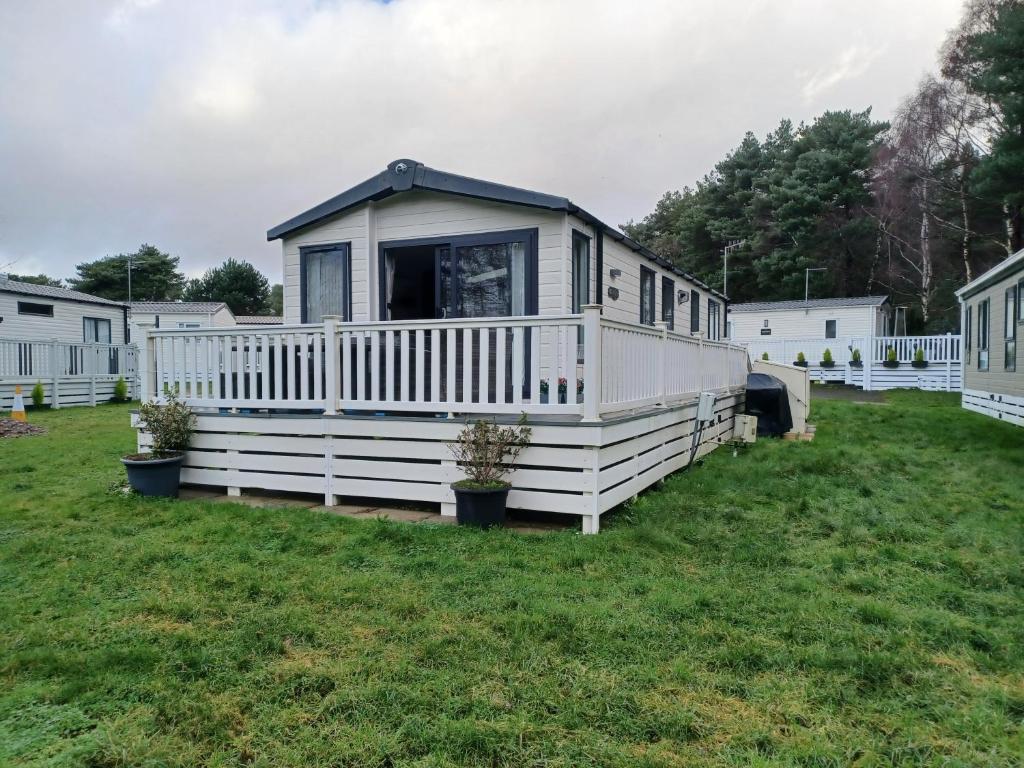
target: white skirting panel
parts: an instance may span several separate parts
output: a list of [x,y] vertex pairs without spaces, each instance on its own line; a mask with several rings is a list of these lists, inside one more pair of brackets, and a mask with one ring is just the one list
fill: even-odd
[[[908,388],[937,391],[960,391],[962,386],[961,364],[957,362],[953,363],[935,363],[923,368],[915,368],[907,363],[903,363],[897,368],[887,368],[877,361],[873,366],[871,374],[871,390],[882,390]],[[855,368],[845,365],[847,378],[846,383],[864,388],[864,368]],[[812,374],[812,380],[818,380]]]
[[[106,375],[93,377],[63,378],[58,381],[57,390],[57,406],[62,407],[95,405],[113,400],[115,386],[119,376]],[[0,410],[9,410],[13,404],[15,386],[20,385],[26,406],[31,405],[31,393],[37,382],[42,384],[44,392],[44,405],[55,405],[53,395],[53,379],[40,380],[35,378],[21,377],[23,378],[0,378]],[[134,377],[126,377],[130,397],[134,397]]]
[[[317,414],[199,414],[192,446],[182,470],[182,482],[206,486],[315,493],[332,503],[339,497],[362,497],[442,504],[442,512],[451,513],[455,498],[449,484],[463,477],[448,449],[464,423],[443,418],[324,416]],[[532,442],[521,454],[516,471],[509,478],[513,486],[508,499],[509,508],[577,515],[585,518],[584,531],[596,532],[599,515],[689,463],[695,423],[696,400],[679,406],[593,423],[541,421],[531,422]],[[719,393],[714,420],[699,431],[695,460],[732,437],[735,416],[743,407],[743,390]],[[139,449],[148,448],[148,435],[139,432]]]
[[1024,396],[1017,396],[974,390],[964,390],[962,397],[962,407],[967,409],[1020,426],[1024,426]]

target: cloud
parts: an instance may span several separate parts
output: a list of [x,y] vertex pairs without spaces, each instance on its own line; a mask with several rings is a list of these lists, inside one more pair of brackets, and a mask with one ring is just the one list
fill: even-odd
[[152,243],[179,256],[185,269],[195,273],[230,256],[251,260],[275,280],[280,279],[280,246],[265,242],[266,229],[376,173],[395,157],[413,157],[435,167],[568,196],[612,223],[643,216],[665,191],[695,182],[749,130],[762,135],[783,119],[809,120],[826,109],[873,107],[884,118],[934,63],[938,45],[959,14],[960,0],[871,0],[844,4],[802,0],[647,0],[642,3],[529,0],[504,4],[482,0],[295,0],[202,0],[53,3],[42,1],[10,5],[0,30],[0,169],[0,264],[16,261],[10,269],[69,276],[78,262]]
[[815,71],[807,80],[802,89],[802,95],[805,103],[811,102],[821,94],[833,89],[836,85],[851,79],[861,77],[870,67],[883,51],[879,48],[874,49],[856,45],[845,48],[834,63],[822,69]]

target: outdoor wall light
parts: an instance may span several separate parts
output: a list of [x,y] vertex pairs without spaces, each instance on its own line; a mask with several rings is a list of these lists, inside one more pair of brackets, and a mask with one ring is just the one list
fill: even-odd
[[610,299],[615,300],[619,299],[619,291],[616,287],[609,286],[607,290],[607,294]]
[[689,295],[687,291],[683,290],[677,290],[677,303],[681,305],[687,303],[689,300]]
[[622,273],[620,269],[616,268],[612,268],[609,272],[611,280],[614,280],[620,277]]

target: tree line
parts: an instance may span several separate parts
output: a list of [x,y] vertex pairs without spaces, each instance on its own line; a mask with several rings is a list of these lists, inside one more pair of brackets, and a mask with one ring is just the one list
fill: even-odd
[[733,301],[798,299],[804,296],[806,268],[825,268],[810,274],[812,297],[890,294],[895,304],[906,306],[910,330],[940,332],[959,328],[955,289],[1023,246],[1024,180],[1024,2],[1020,0],[971,0],[941,49],[939,71],[926,77],[900,106],[891,122],[873,120],[870,109],[831,111],[796,127],[787,119],[761,140],[748,132],[738,146],[694,186],[666,193],[647,217],[623,226],[626,233],[718,288],[723,285],[723,251],[729,245],[728,291]]
[[180,259],[144,243],[137,251],[109,256],[94,261],[77,264],[75,276],[65,281],[45,275],[10,275],[10,279],[71,289],[117,301],[129,301],[128,268],[131,262],[131,301],[224,301],[235,315],[282,315],[283,293],[281,284],[273,284],[253,265],[243,260],[227,259],[222,265],[207,270],[199,278],[189,279],[179,269]]

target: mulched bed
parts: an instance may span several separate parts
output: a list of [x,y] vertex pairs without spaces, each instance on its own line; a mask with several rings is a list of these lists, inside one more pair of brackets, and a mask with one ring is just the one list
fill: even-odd
[[7,438],[13,438],[32,435],[45,434],[47,430],[43,427],[10,419],[0,419],[0,439]]

